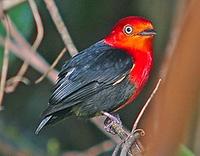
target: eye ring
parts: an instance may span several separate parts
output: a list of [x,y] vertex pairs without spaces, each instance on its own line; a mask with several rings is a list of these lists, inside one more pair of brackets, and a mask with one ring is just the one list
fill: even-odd
[[123,30],[126,35],[131,35],[133,32],[133,27],[131,25],[127,25],[123,27],[125,28]]

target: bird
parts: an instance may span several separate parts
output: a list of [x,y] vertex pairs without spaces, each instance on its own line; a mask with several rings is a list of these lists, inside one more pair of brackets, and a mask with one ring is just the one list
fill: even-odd
[[54,124],[66,118],[71,117],[87,119],[102,115],[104,115],[114,120],[118,120],[113,114],[127,105],[133,102],[142,90],[147,82],[153,66],[153,43],[156,32],[151,21],[143,17],[137,16],[129,16],[121,19],[116,23],[110,33],[103,39],[90,46],[90,47],[80,52],[65,63],[58,75],[58,78],[48,102],[48,107],[43,112],[41,116],[41,121],[35,132],[37,135],[44,126]]

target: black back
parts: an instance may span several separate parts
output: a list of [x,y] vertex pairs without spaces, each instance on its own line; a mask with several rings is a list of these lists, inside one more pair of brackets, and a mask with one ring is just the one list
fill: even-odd
[[87,49],[84,50],[75,56],[70,60],[63,66],[61,71],[58,76],[58,80],[53,90],[53,92],[49,100],[49,104],[48,108],[44,111],[43,116],[44,117],[51,115],[60,116],[64,117],[69,115],[73,115],[81,117],[91,117],[97,114],[101,111],[111,111],[115,109],[126,101],[132,94],[134,90],[134,86],[129,82],[128,75],[134,63],[130,56],[125,52],[118,49],[115,49],[108,45],[102,40],[93,45]]

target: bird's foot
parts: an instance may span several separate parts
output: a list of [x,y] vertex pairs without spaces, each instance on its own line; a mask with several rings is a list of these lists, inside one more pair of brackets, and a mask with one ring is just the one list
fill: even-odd
[[133,129],[131,135],[127,137],[127,138],[123,141],[128,143],[133,146],[132,147],[132,148],[135,153],[134,155],[137,155],[137,153],[141,153],[144,152],[144,148],[139,139],[141,139],[139,138],[145,135],[145,131],[142,129],[135,129],[134,131]]
[[122,124],[122,123],[118,114],[111,114],[106,112],[102,112],[103,115],[107,117],[104,122],[104,129],[109,133],[113,134],[113,135],[117,134],[114,129],[113,126],[116,125],[116,124],[121,126]]

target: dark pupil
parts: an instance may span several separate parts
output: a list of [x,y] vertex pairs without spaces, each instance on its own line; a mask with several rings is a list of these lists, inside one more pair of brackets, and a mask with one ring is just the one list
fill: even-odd
[[129,34],[131,32],[131,28],[129,27],[126,29]]

